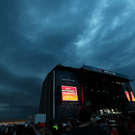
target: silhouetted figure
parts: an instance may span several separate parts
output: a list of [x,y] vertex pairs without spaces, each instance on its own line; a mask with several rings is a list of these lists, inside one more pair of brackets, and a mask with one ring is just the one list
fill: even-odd
[[79,110],[79,117],[81,122],[82,122],[80,126],[77,126],[79,127],[74,129],[68,134],[71,135],[107,135],[104,130],[100,127],[99,126],[91,125],[89,123],[91,115],[92,117],[92,112],[90,108],[87,106],[82,106]]

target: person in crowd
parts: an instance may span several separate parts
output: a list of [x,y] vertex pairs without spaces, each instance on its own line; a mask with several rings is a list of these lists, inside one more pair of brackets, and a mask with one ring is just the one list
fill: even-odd
[[58,134],[61,134],[63,130],[63,124],[60,120],[58,123]]
[[54,122],[53,120],[50,120],[47,122],[47,126],[49,126],[53,127],[55,123]]
[[109,120],[109,115],[106,115],[102,117],[102,119],[103,123],[107,123],[109,126],[109,122],[110,118]]
[[73,128],[72,124],[69,120],[66,124],[66,126],[71,126],[69,127]]
[[105,130],[105,132],[109,135],[111,130],[110,129],[107,123],[103,123],[102,119],[101,118],[97,116],[96,118],[95,116],[96,125],[100,126],[101,128]]
[[90,118],[92,115],[92,110],[87,106],[82,106],[79,110],[79,116],[81,123],[82,121],[81,125],[80,125],[76,128],[72,130],[69,134],[70,135],[81,135],[85,134],[83,135],[89,135],[87,134],[92,135],[107,135],[107,134],[102,128],[98,126],[92,125],[89,124]]
[[124,119],[126,119],[129,129],[133,132],[135,132],[135,124],[133,123],[127,110],[125,110],[122,112],[122,117],[123,115]]
[[115,120],[109,120],[109,126],[111,130],[111,135],[119,135],[118,132],[119,126],[116,122]]
[[66,125],[65,127],[65,131],[69,133],[72,129],[72,126],[70,125]]
[[132,112],[130,115],[130,117],[133,123],[135,124],[135,112]]
[[61,134],[62,135],[68,135],[70,131],[74,128],[71,123],[71,121],[68,121],[64,127],[63,126],[63,130]]
[[25,125],[18,125],[16,129],[16,135],[22,135],[24,133],[25,129]]
[[40,135],[44,135],[45,133],[45,125],[42,121],[38,126],[38,132]]
[[51,126],[47,126],[45,130],[45,135],[53,135],[52,131],[53,129]]
[[70,118],[69,122],[71,123],[71,127],[74,128],[75,128],[75,122],[73,118]]
[[73,128],[69,125],[66,125],[66,127],[65,125],[61,134],[62,135],[68,135],[72,129]]
[[58,126],[58,121],[56,119],[52,122],[50,123],[52,124],[47,124],[48,126],[52,126],[53,124],[53,128],[52,131],[53,135],[59,135]]
[[0,126],[0,135],[6,135],[6,127],[7,126],[4,125]]
[[75,121],[75,127],[74,128],[78,127],[81,123],[79,120],[79,116],[76,116]]
[[100,123],[102,123],[101,119],[98,115],[96,118],[95,116],[95,123],[96,125],[100,125]]
[[55,119],[55,121],[52,132],[53,134],[54,135],[58,135],[62,134],[63,130],[63,122],[61,121],[56,121]]
[[90,119],[90,124],[93,125],[97,124],[96,123],[95,119],[92,115]]
[[13,126],[14,127],[10,126],[8,128],[7,135],[13,135],[14,131],[15,131],[15,127]]
[[120,125],[121,125],[118,131],[119,135],[133,135],[132,131],[128,128],[128,125],[127,121],[125,117],[121,116],[120,119]]
[[28,125],[24,133],[24,135],[37,135],[38,133],[33,124],[29,124],[31,125]]

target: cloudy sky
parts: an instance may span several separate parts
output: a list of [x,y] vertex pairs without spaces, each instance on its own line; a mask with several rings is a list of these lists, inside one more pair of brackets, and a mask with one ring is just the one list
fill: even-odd
[[[13,118],[25,118],[38,112],[38,108],[41,94],[42,84],[48,72],[58,64],[78,68],[82,67],[83,64],[129,75],[129,79],[135,79],[135,0],[1,0],[0,3],[0,119]],[[132,89],[135,91],[135,82],[131,82]]]

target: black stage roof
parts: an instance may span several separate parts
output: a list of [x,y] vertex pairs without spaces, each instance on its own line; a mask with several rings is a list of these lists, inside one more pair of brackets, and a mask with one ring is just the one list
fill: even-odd
[[103,79],[104,78],[111,78],[115,80],[116,80],[117,77],[118,81],[135,81],[132,79],[128,79],[130,78],[126,75],[118,73],[111,71],[106,70],[104,69],[100,69],[98,68],[85,65],[82,66],[84,67],[79,68],[67,67],[60,64],[59,64],[50,71],[47,76],[53,72],[53,71],[60,70],[75,72],[76,73],[80,76],[87,77],[88,79],[90,74],[97,75],[101,75]]

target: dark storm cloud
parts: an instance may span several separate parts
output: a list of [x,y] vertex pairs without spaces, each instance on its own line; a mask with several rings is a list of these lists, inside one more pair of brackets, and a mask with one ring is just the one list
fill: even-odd
[[[134,70],[135,68],[135,57],[134,53],[135,47],[135,41],[134,37],[135,33],[135,27],[134,25],[135,19],[134,15],[135,11],[135,2],[132,0],[125,1],[119,0],[103,0],[99,1],[87,0],[82,1],[70,0],[60,0],[56,1],[50,0],[34,0],[30,1],[26,0],[14,0],[8,1],[0,1],[0,74],[0,107],[2,111],[0,113],[0,118],[6,118],[7,116],[13,118],[18,117],[26,117],[37,112],[38,108],[42,85],[43,81],[50,70],[60,63],[64,65],[79,68],[84,64],[101,68],[129,75],[130,78],[135,78]],[[135,90],[135,82],[131,83],[134,90]]]
[[24,91],[26,94],[26,91],[29,95],[32,91],[32,94],[34,94],[34,92],[39,92],[41,90],[41,86],[40,88],[42,80],[39,78],[33,76],[29,76],[31,77],[25,75],[25,76],[24,78],[22,74],[22,76],[18,76],[18,75],[12,73],[8,70],[2,65],[0,65],[0,77],[1,75],[0,81],[0,85],[3,86],[7,87],[8,89],[12,91],[14,89],[19,90],[17,89]]
[[[5,66],[0,65],[0,77],[1,75],[0,82],[0,102],[1,118],[13,118],[29,117],[26,115],[31,114],[33,114],[37,112],[38,112],[39,98],[40,100],[41,90],[41,86],[42,80],[36,77],[32,77],[26,76],[25,77],[16,75],[12,73],[4,67]],[[9,114],[9,115],[6,114],[10,113]],[[14,114],[17,113],[16,115]],[[10,117],[11,116],[13,117]]]
[[[0,114],[1,118],[10,118],[14,117],[15,118],[27,117],[28,112],[30,113],[28,114],[33,114],[37,112],[38,112],[39,98],[40,100],[41,90],[41,86],[42,80],[36,77],[24,77],[16,75],[12,73],[4,67],[5,66],[0,65],[0,104],[0,110],[1,110]],[[10,113],[9,114],[9,115],[6,114]],[[11,115],[12,117],[10,117]]]
[[[90,2],[89,6],[79,2],[75,2],[69,1],[70,2],[63,1],[59,3],[59,2],[54,3],[46,1],[44,5],[43,1],[24,2],[20,1],[14,1],[14,6],[7,4],[10,6],[5,5],[4,11],[3,20],[8,19],[11,21],[6,21],[5,25],[3,24],[5,28],[10,25],[9,29],[8,29],[6,34],[1,36],[2,40],[2,43],[6,45],[1,50],[6,56],[2,60],[4,64],[7,60],[10,65],[10,69],[16,67],[18,71],[23,73],[23,67],[25,71],[29,72],[29,69],[34,72],[38,72],[39,74],[39,69],[43,71],[44,67],[49,68],[52,64],[51,68],[55,66],[54,61],[57,63],[63,62],[70,56],[68,50],[72,48],[73,52],[74,52],[76,46],[73,44],[77,39],[78,35],[81,34],[87,25],[85,23],[88,14],[91,14],[88,12],[84,13],[83,9],[85,8],[91,10],[93,9],[97,2]],[[59,57],[59,54],[63,55],[63,58]],[[15,21],[17,24],[13,25]],[[47,58],[48,62],[45,62]],[[1,55],[2,57],[2,52]]]
[[[81,42],[78,43],[78,50],[82,50],[80,51],[87,53],[83,56],[87,59],[84,61],[87,61],[88,56],[89,58],[91,63],[95,64],[97,66],[101,66],[99,67],[106,66],[111,69],[113,65],[114,67],[116,62],[116,65],[117,63],[122,64],[122,63],[127,61],[128,65],[128,61],[135,58],[134,55],[133,51],[135,47],[134,42],[134,25],[135,18],[131,18],[133,14],[127,13],[129,12],[128,7],[129,5],[126,6],[127,2],[121,4],[121,2],[115,3],[117,1],[111,2],[113,3],[106,1],[106,5],[105,9],[104,6],[99,8],[99,12],[94,14],[98,16],[93,18],[93,23],[91,19],[91,23],[89,29],[88,27],[89,31],[93,31],[92,33],[88,32],[86,32],[85,37],[83,33],[82,37]],[[125,17],[125,14],[129,14],[129,16]],[[129,20],[128,18],[130,18],[130,22]],[[82,57],[82,61],[84,60]],[[133,32],[132,33],[132,34],[129,33]],[[117,65],[118,66],[120,66],[121,65]]]
[[39,97],[38,93],[37,96],[33,96],[32,91],[31,94],[27,94],[23,92],[11,91],[13,92],[8,91],[4,89],[0,89],[1,90],[0,93],[1,102],[0,105],[0,111],[1,109],[0,114],[1,118],[5,119],[9,118],[7,119],[14,118],[27,118],[29,113],[29,115],[34,115],[37,111],[38,113],[38,107],[37,107],[39,104]]
[[[0,96],[1,99],[0,108],[1,111],[0,112],[1,118],[19,118],[24,117],[24,118],[28,117],[27,115],[27,111],[28,111],[32,114],[33,114],[38,111],[37,105],[38,106],[37,102],[38,102],[40,101],[36,99],[38,98],[33,98],[32,96],[27,94],[28,95],[21,93],[23,92],[10,92],[6,90],[1,89]],[[34,113],[33,111],[34,108]]]

